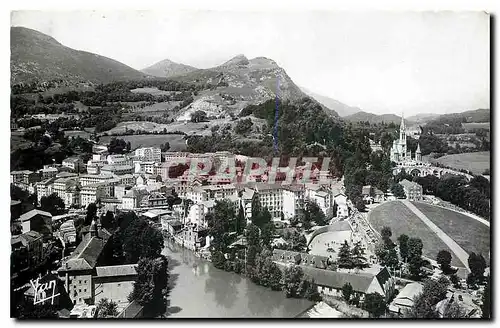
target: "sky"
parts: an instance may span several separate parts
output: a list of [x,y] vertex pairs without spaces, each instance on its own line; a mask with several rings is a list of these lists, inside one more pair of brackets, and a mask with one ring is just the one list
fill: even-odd
[[166,58],[200,68],[209,68],[220,64],[239,54],[243,54],[249,59],[261,56],[271,58],[283,67],[296,84],[314,92],[376,114],[393,113],[407,117],[420,113],[448,113],[490,107],[490,51],[489,16],[481,12],[350,12],[312,11],[247,12],[158,10],[154,11],[21,11],[11,13],[11,26],[22,26],[34,29],[51,36],[66,46],[95,53],[115,59],[136,69],[142,69]]

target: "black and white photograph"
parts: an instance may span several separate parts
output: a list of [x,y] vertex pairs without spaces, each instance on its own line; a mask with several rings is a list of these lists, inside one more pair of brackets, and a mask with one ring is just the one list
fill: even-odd
[[491,92],[490,88],[492,15],[486,11],[413,11],[257,10],[251,11],[162,9],[154,10],[12,10],[10,16],[10,59],[10,117],[10,317],[17,319],[272,319],[425,319],[491,320],[492,204]]

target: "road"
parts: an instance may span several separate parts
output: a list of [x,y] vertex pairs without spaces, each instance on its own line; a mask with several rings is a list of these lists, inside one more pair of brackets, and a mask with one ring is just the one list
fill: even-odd
[[424,214],[408,200],[401,200],[403,204],[404,204],[420,218],[422,222],[428,226],[453,252],[457,257],[463,264],[470,273],[470,269],[468,265],[468,260],[469,254],[463,249],[451,238],[437,226]]

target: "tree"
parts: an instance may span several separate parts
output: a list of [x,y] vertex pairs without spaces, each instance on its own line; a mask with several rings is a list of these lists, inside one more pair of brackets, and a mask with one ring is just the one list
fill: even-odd
[[405,317],[410,318],[421,318],[423,319],[438,318],[439,316],[435,309],[435,306],[437,303],[445,298],[447,293],[449,284],[449,280],[444,277],[440,277],[437,281],[430,279],[425,280],[423,286],[422,293],[415,297],[414,303],[411,309],[406,313],[405,312]]
[[281,284],[282,277],[282,273],[277,264],[271,261],[270,268],[270,277],[268,285],[273,290],[278,291],[282,289],[282,282]]
[[384,226],[381,231],[381,236],[383,240],[387,243],[386,241],[391,239],[392,233],[392,232],[390,227]]
[[398,239],[399,245],[399,250],[402,260],[406,262],[406,261],[408,257],[408,242],[409,238],[407,235],[403,234],[401,235],[400,235]]
[[416,279],[420,278],[421,274],[422,260],[422,252],[423,244],[420,238],[410,238],[408,242],[408,250],[409,270],[411,275]]
[[376,292],[374,292],[366,295],[363,304],[363,309],[369,312],[370,316],[375,318],[379,317],[383,314],[384,314],[386,309],[386,305],[385,300],[383,296]]
[[436,261],[440,266],[441,270],[446,274],[450,272],[451,270],[451,263],[452,257],[450,253],[446,250],[442,250],[438,252],[437,256]]
[[101,218],[101,223],[103,228],[107,229],[111,229],[115,227],[115,223],[114,216],[113,212],[109,211],[107,211],[105,215]]
[[97,207],[95,203],[90,203],[87,207],[86,217],[84,223],[86,225],[90,225],[96,216],[97,211]]
[[108,298],[104,298],[99,301],[97,308],[98,318],[102,318],[115,317],[118,315],[118,310],[117,303],[111,300],[106,299]]
[[162,144],[160,148],[162,152],[166,152],[170,149],[170,145],[169,142],[165,142],[167,143]]
[[41,204],[40,209],[43,211],[49,212],[53,215],[58,215],[62,213],[64,211],[65,207],[64,201],[56,194],[54,193],[48,196],[43,196],[40,201]]
[[244,211],[242,206],[240,206],[238,212],[238,214],[236,220],[236,231],[238,234],[242,233],[244,229],[246,226],[246,220],[244,215]]
[[226,249],[229,244],[229,236],[230,228],[234,226],[235,214],[232,205],[229,201],[225,200],[223,201],[217,201],[210,219],[207,220],[209,229],[209,233],[213,238],[211,245],[211,250],[216,251],[226,252]]
[[126,142],[126,141],[122,139],[112,138],[109,143],[108,146],[108,152],[111,154],[122,154],[127,152],[127,149],[130,150],[130,142]]
[[482,299],[482,303],[481,307],[482,313],[482,318],[485,319],[490,319],[491,315],[491,292],[490,277],[489,275],[486,279],[486,283],[483,294]]
[[196,110],[191,116],[191,122],[195,122],[196,123],[205,121],[207,119],[207,115],[206,112],[200,110]]
[[343,268],[352,269],[354,266],[351,250],[347,242],[347,240],[345,240],[339,250],[338,255],[337,263],[339,268]]
[[283,281],[283,289],[287,298],[301,298],[300,289],[302,280],[304,275],[301,268],[299,266],[293,265],[288,267],[284,270]]
[[261,229],[267,224],[271,223],[272,219],[272,217],[269,211],[265,206],[255,217],[254,217],[252,213],[252,223],[254,224]]
[[261,235],[262,241],[262,245],[267,248],[269,248],[271,247],[271,243],[273,239],[275,228],[273,223],[268,223],[266,224],[265,224],[262,230]]
[[443,314],[442,318],[447,319],[462,319],[467,318],[467,312],[463,306],[456,302],[453,302],[446,307]]
[[119,256],[120,251],[123,257],[122,261],[126,263],[136,263],[142,257],[155,258],[159,257],[164,245],[164,239],[161,232],[157,229],[153,227],[145,220],[139,217],[133,212],[124,213],[117,216],[117,220],[120,230],[114,233],[115,239],[113,253]]
[[392,184],[391,191],[396,198],[405,198],[406,196],[403,186],[398,183]]
[[486,268],[486,262],[484,258],[481,253],[478,255],[473,252],[469,255],[468,261],[469,267],[471,271],[470,276],[471,274],[472,280],[473,282],[478,283],[482,282],[484,278],[484,272]]
[[361,242],[359,241],[355,243],[353,248],[352,249],[351,254],[353,262],[353,266],[357,268],[361,269],[365,268],[369,266],[366,259],[365,255],[365,251],[363,247],[361,246]]
[[246,229],[247,251],[247,271],[249,268],[252,273],[256,264],[257,254],[261,253],[260,238],[260,232],[257,226],[253,224],[249,224]]
[[342,295],[343,299],[347,302],[349,302],[350,299],[352,294],[353,294],[353,288],[351,284],[349,283],[345,283],[342,288]]
[[169,275],[168,268],[168,261],[165,256],[161,256],[154,259],[148,258],[141,258],[138,263],[137,270],[137,277],[132,292],[129,297],[130,301],[136,300],[140,305],[144,306],[144,316],[153,318],[164,314],[167,308],[168,286]]

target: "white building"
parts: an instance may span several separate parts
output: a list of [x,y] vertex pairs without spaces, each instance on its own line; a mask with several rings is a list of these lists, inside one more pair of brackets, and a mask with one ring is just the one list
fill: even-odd
[[135,154],[136,158],[138,158],[142,161],[151,162],[149,161],[161,163],[161,150],[160,148],[152,147],[145,147],[143,148],[139,148],[135,150]]
[[110,164],[103,166],[100,171],[102,175],[103,174],[114,175],[119,175],[130,174],[134,173],[134,169],[131,165],[127,164]]
[[290,185],[283,188],[282,194],[283,200],[283,212],[285,220],[289,220],[295,216],[299,210],[304,208],[305,189],[304,185]]
[[62,162],[62,166],[65,167],[69,168],[75,171],[78,171],[83,164],[82,160],[78,157],[71,157],[64,159]]

